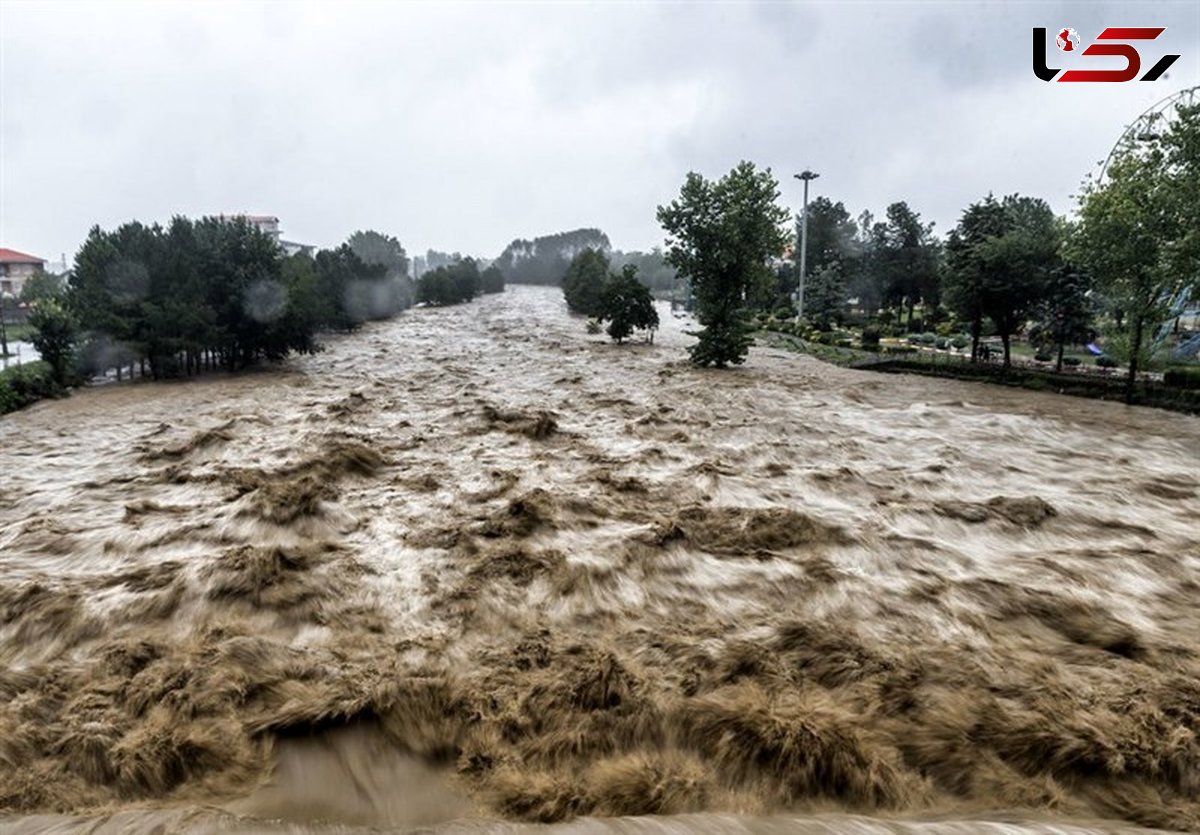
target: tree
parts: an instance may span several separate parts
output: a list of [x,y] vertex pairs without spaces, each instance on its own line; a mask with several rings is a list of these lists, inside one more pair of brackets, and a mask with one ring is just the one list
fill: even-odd
[[846,271],[848,293],[857,299],[859,308],[869,316],[875,315],[883,305],[884,292],[879,254],[882,250],[885,225],[875,223],[870,211],[863,211],[856,221],[856,233],[852,243],[853,256]]
[[1189,288],[1196,289],[1200,272],[1200,185],[1200,107],[1181,107],[1169,129],[1159,137],[1131,140],[1109,164],[1103,182],[1085,182],[1080,197],[1078,233],[1071,238],[1070,257],[1089,271],[1128,348],[1127,401],[1132,401],[1138,372],[1148,359],[1146,347],[1168,314],[1171,302]]
[[1052,272],[1058,265],[1059,242],[1055,215],[1043,199],[1014,195],[1004,197],[1001,204],[1006,224],[1003,233],[984,242],[979,249],[985,265],[981,300],[983,311],[995,325],[1003,344],[1005,368],[1011,365],[1011,337],[1018,332],[1043,297]]
[[504,276],[501,270],[493,264],[481,272],[480,277],[482,293],[487,294],[502,293],[505,289],[505,281]]
[[676,272],[664,259],[661,249],[656,247],[649,252],[633,251],[629,252],[615,251],[611,252],[611,266],[615,269],[621,269],[628,265],[637,266],[637,279],[653,291],[660,292],[670,292],[675,288]]
[[1053,349],[1056,355],[1056,372],[1062,370],[1065,345],[1082,343],[1088,339],[1093,309],[1090,277],[1075,265],[1066,261],[1061,261],[1053,271],[1042,295],[1042,299],[1035,312],[1036,322],[1030,334],[1030,340]]
[[606,254],[612,249],[607,234],[596,228],[582,228],[571,231],[538,237],[532,240],[518,239],[511,242],[496,260],[495,264],[508,282],[515,283],[549,285],[559,284],[570,262],[585,249],[593,249]]
[[416,283],[415,296],[417,303],[435,306],[441,306],[454,304],[460,301],[452,278],[447,267],[440,266],[435,269],[422,274]]
[[990,193],[983,201],[968,207],[948,242],[947,296],[952,306],[963,319],[970,322],[973,341],[972,358],[977,358],[983,316],[993,321],[1004,347],[1004,367],[1011,366],[1011,338],[1035,311],[1045,295],[1053,274],[1059,265],[1059,223],[1044,200],[1013,194],[998,202]]
[[[1167,244],[1168,269],[1182,287],[1188,287],[1195,295],[1200,295],[1200,103],[1178,109],[1176,120],[1161,138],[1165,157],[1165,198],[1175,219],[1180,238]],[[1192,279],[1189,288],[1188,276]]]
[[968,207],[947,241],[946,297],[949,305],[962,320],[969,323],[972,340],[972,361],[978,359],[983,322],[985,315],[983,297],[987,264],[981,254],[981,249],[987,241],[1002,234],[1006,227],[1005,212],[990,193],[985,199]]
[[610,322],[607,331],[612,339],[620,343],[636,329],[652,330],[658,327],[659,319],[650,290],[636,279],[637,267],[627,264],[620,274],[613,274],[604,285],[598,319]]
[[43,270],[35,273],[26,280],[22,288],[19,299],[23,304],[36,305],[39,301],[61,298],[65,288],[65,283],[63,277]]
[[587,248],[574,255],[562,279],[563,292],[568,308],[572,313],[595,317],[601,314],[604,288],[609,275],[609,259],[601,250]]
[[657,218],[668,235],[666,260],[692,283],[698,317],[703,329],[696,334],[700,341],[690,349],[692,362],[720,367],[744,361],[751,339],[744,312],[747,296],[755,288],[772,280],[768,260],[780,256],[787,239],[783,226],[790,214],[778,204],[779,186],[769,169],[758,171],[752,163],[743,161],[719,181],[709,181],[694,172],[688,174],[677,199],[657,209]]
[[407,277],[409,273],[409,262],[406,251],[396,238],[372,230],[355,232],[347,240],[347,245],[364,263],[385,266],[389,278]]
[[447,268],[449,274],[454,287],[457,302],[464,302],[472,300],[481,293],[481,279],[477,263],[473,258],[467,257]]
[[823,330],[827,330],[836,322],[841,321],[846,301],[846,285],[841,261],[833,260],[825,263],[810,275],[806,283],[804,308],[806,317]]
[[412,286],[409,277],[409,261],[407,254],[397,238],[369,230],[354,232],[347,241],[347,245],[364,264],[383,267],[385,273],[375,280],[383,283],[376,287],[372,291],[373,298],[369,318],[387,318],[410,306],[412,299]]
[[481,293],[481,279],[477,264],[472,258],[465,258],[453,264],[439,267],[422,275],[416,283],[416,301],[429,305],[442,306],[463,303],[471,300]]
[[938,304],[940,293],[938,264],[939,250],[932,232],[933,223],[923,225],[919,214],[902,201],[891,204],[886,210],[886,221],[873,228],[874,255],[872,267],[876,270],[882,285],[881,299],[888,305],[907,309],[908,321],[912,322],[915,306],[919,302],[929,306]]
[[73,316],[64,306],[54,299],[45,299],[29,315],[29,323],[34,329],[32,342],[44,361],[50,365],[56,382],[60,385],[65,385],[71,380],[75,345],[77,341],[77,324]]

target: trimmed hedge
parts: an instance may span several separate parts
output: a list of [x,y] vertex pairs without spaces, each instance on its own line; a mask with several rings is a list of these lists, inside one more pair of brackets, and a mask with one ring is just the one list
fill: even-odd
[[39,361],[10,368],[0,372],[0,414],[13,412],[41,399],[61,396],[63,390],[53,379],[53,371],[49,363]]
[[[1109,400],[1123,400],[1125,396],[1125,379],[1113,376],[1059,373],[1049,370],[1018,368],[1005,369],[998,364],[976,363],[944,356],[933,361],[909,357],[897,357],[855,365],[860,368],[888,373],[915,373],[925,375],[999,384],[1032,390]],[[1164,379],[1162,383],[1140,380],[1134,385],[1133,400],[1135,404],[1158,407],[1193,414],[1200,414],[1200,385],[1193,389],[1170,383]]]
[[1200,367],[1182,367],[1168,369],[1164,374],[1164,384],[1188,390],[1200,390]]

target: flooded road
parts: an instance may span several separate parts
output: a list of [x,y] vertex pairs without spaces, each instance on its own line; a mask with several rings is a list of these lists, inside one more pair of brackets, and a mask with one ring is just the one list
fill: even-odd
[[680,324],[667,314],[655,345],[610,346],[568,316],[558,290],[517,287],[462,307],[415,311],[329,342],[327,352],[245,376],[100,388],[0,418],[0,808],[5,832],[353,831],[357,829],[524,832],[525,822],[557,822],[565,832],[1096,832],[1200,828],[1200,420],[1184,415],[982,385],[853,371],[759,348],[739,370],[696,370],[687,364]]

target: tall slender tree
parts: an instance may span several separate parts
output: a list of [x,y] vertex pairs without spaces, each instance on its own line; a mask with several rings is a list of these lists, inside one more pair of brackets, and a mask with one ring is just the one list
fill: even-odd
[[689,350],[693,363],[720,367],[744,361],[752,338],[744,317],[747,297],[753,288],[771,282],[773,274],[768,262],[781,255],[788,236],[783,227],[790,213],[778,204],[780,186],[769,169],[759,171],[752,163],[744,161],[718,181],[710,181],[694,172],[688,174],[677,199],[657,209],[657,217],[667,234],[666,260],[691,282],[698,317],[703,329],[697,332],[698,342]]

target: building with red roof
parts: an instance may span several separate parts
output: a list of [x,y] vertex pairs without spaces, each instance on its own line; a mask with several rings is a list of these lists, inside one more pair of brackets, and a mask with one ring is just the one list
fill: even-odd
[[27,280],[34,275],[43,272],[45,267],[45,260],[38,257],[14,250],[0,247],[0,293],[9,296],[19,296]]

